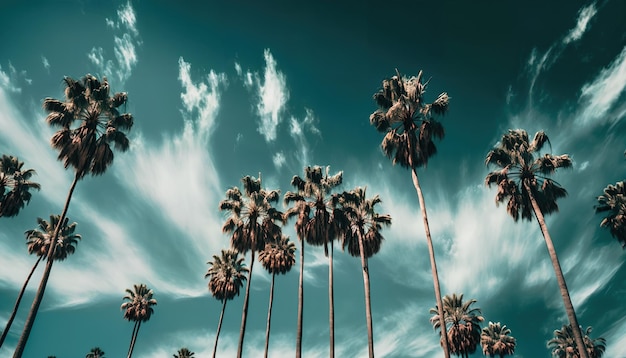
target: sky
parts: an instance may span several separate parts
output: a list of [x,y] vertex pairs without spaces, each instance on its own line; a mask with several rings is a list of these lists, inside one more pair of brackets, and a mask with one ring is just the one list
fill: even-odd
[[[211,258],[229,245],[229,237],[220,231],[226,216],[217,209],[228,187],[240,186],[243,175],[263,176],[263,187],[288,192],[291,178],[309,165],[330,166],[330,174],[343,171],[342,191],[361,186],[382,198],[380,211],[393,217],[380,252],[369,260],[375,349],[378,357],[441,357],[438,336],[429,323],[429,309],[435,305],[428,253],[418,203],[408,170],[391,164],[379,149],[382,136],[368,122],[376,106],[371,96],[396,69],[409,77],[422,70],[429,81],[425,100],[432,101],[444,90],[451,96],[450,110],[441,120],[447,132],[429,166],[418,171],[427,206],[443,294],[462,293],[466,299],[474,298],[486,321],[506,323],[517,341],[515,357],[549,357],[546,343],[567,320],[547,251],[536,221],[515,223],[495,201],[496,189],[484,186],[486,155],[508,129],[543,130],[550,136],[552,154],[570,154],[574,167],[554,175],[570,195],[559,201],[560,211],[546,218],[581,325],[593,327],[592,336],[607,339],[606,357],[626,357],[625,253],[607,231],[601,228],[593,206],[604,187],[626,177],[626,3],[618,0],[550,2],[366,1],[318,2],[84,1],[6,1],[0,6],[0,153],[16,156],[38,174],[33,178],[43,186],[16,218],[0,218],[0,324],[4,326],[20,288],[36,258],[27,254],[23,232],[36,227],[36,218],[60,213],[74,173],[63,168],[49,142],[53,130],[47,126],[41,104],[45,97],[63,98],[62,77],[107,76],[113,90],[128,92],[127,111],[134,115],[130,151],[116,154],[113,165],[101,177],[88,177],[78,183],[67,215],[83,237],[74,255],[55,265],[24,356],[81,357],[98,345],[110,357],[121,357],[127,352],[133,325],[123,319],[120,307],[126,289],[143,282],[153,289],[158,302],[151,320],[141,326],[134,353],[135,357],[169,357],[183,346],[206,358],[211,353],[222,303],[210,296],[204,276]],[[368,351],[360,260],[335,250],[335,327],[337,357],[364,357]],[[303,357],[328,356],[328,266],[322,248],[305,248]],[[294,355],[299,266],[276,279],[270,357]],[[270,277],[258,263],[254,265],[244,356],[258,357],[263,355]],[[236,353],[244,291],[227,305],[217,356],[232,357]],[[11,357],[43,270],[41,266],[34,276],[0,356]],[[292,220],[283,231],[297,242]]]

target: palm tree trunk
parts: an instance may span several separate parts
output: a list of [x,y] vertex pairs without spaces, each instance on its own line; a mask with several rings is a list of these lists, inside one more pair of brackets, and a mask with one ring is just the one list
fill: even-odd
[[140,326],[142,322],[141,320],[137,322],[136,330],[134,333],[133,338],[131,342],[130,350],[129,351],[128,358],[131,358],[133,353],[136,341],[140,327]]
[[430,232],[426,208],[416,169],[412,167],[412,175],[413,183],[417,193],[421,210],[429,253],[435,293],[438,312],[440,318],[441,336],[441,343],[444,353],[444,358],[450,358],[449,346],[446,331],[447,331],[446,326],[441,293],[435,256],[434,249]]
[[364,250],[363,239],[361,230],[358,230],[358,237],[361,260],[363,276],[365,299],[366,317],[366,321],[368,333],[368,341],[369,357],[374,358],[373,326],[372,323],[371,302],[370,297],[370,287],[369,278],[368,261],[365,255]]
[[581,358],[588,358],[588,354],[582,336],[575,312],[561,267],[558,257],[549,233],[542,213],[528,184],[524,181],[524,186],[528,194],[534,210],[534,212],[544,237],[551,261],[553,265],[561,295],[564,302],[565,308],[574,336],[580,357]]
[[251,249],[251,259],[250,266],[249,275],[246,288],[246,292],[242,314],[242,321],[241,325],[239,343],[238,345],[237,358],[242,358],[243,345],[245,333],[247,317],[249,298],[251,283],[252,272],[254,263],[255,255],[255,251]]
[[54,259],[54,252],[60,229],[63,226],[72,196],[74,190],[79,179],[77,172],[70,187],[62,214],[56,227],[49,247],[47,260],[43,275],[38,289],[25,323],[24,329],[16,347],[13,358],[21,358],[28,339],[46,289],[47,284]]
[[296,344],[296,358],[301,358],[302,344],[302,336],[303,314],[303,281],[304,259],[304,243],[305,237],[300,238],[301,243],[300,258],[300,272],[299,281],[298,304],[298,316],[297,321]]
[[273,299],[274,289],[275,277],[275,273],[272,273],[272,278],[270,290],[268,313],[266,332],[265,353],[263,357],[268,358],[269,339],[270,335],[271,318],[272,310]]
[[26,279],[17,298],[15,305],[10,317],[7,322],[6,326],[0,338],[0,347],[1,347],[6,338],[7,335],[11,327],[13,321],[15,317],[24,294],[28,284],[31,278],[42,258],[40,255],[37,260]]
[[334,358],[334,287],[333,264],[333,242],[331,239],[330,243],[329,262],[329,311],[330,345],[330,358]]
[[216,357],[216,353],[218,342],[219,336],[221,329],[224,314],[227,301],[226,299],[223,299],[223,305],[218,325],[215,342],[213,353],[212,357],[214,358]]
[[132,345],[133,345],[134,339],[139,321],[135,321],[131,335],[131,340],[129,344],[129,349],[127,355],[127,357],[130,357]]

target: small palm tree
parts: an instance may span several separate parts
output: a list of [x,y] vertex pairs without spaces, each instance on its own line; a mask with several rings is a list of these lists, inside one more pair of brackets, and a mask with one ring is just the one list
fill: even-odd
[[488,327],[483,327],[481,335],[481,343],[483,350],[483,354],[487,356],[494,357],[498,356],[498,357],[502,358],[506,355],[513,355],[515,350],[516,342],[514,337],[510,336],[511,330],[506,327],[506,325],[501,325],[500,322],[495,323],[489,322]]
[[276,274],[285,274],[291,270],[291,268],[295,263],[295,252],[296,248],[294,243],[290,241],[287,236],[283,236],[279,239],[276,239],[267,243],[259,255],[259,260],[267,271],[272,275],[268,312],[266,332],[265,352],[264,356],[267,358],[268,354],[270,331],[273,300],[275,277]]
[[384,239],[381,232],[383,227],[391,225],[391,217],[386,214],[378,214],[376,211],[376,205],[382,202],[378,194],[368,200],[366,197],[366,189],[360,187],[348,192],[341,193],[341,202],[344,213],[348,223],[346,228],[342,232],[342,248],[347,248],[350,255],[356,257],[360,257],[361,261],[365,295],[366,321],[368,333],[368,341],[369,357],[374,357],[374,351],[373,330],[371,306],[369,272],[368,259],[378,252]]
[[33,169],[22,169],[24,164],[13,156],[3,155],[0,159],[0,217],[11,217],[16,216],[25,205],[29,203],[32,195],[30,189],[40,190],[40,185],[29,180],[35,172]]
[[[60,215],[51,215],[49,222],[39,218],[37,219],[39,230],[35,229],[26,231],[25,233],[27,246],[29,254],[36,254],[38,258],[32,268],[18,295],[15,305],[0,339],[0,347],[2,346],[13,322],[28,284],[40,261],[48,256],[49,243],[54,234],[55,229],[59,222]],[[69,219],[65,217],[65,221],[62,226],[55,252],[54,261],[62,261],[75,252],[76,245],[82,236],[74,233],[77,223],[68,224]]]
[[[554,330],[554,337],[549,341],[547,345],[550,350],[553,357],[562,358],[580,358],[581,356],[577,347],[572,329],[570,325],[563,325],[562,330]],[[605,351],[606,345],[606,340],[603,338],[590,339],[589,335],[593,329],[589,326],[584,332],[585,351],[589,358],[601,358]],[[582,331],[582,327],[578,328]]]
[[231,249],[227,250],[222,250],[221,256],[213,255],[213,261],[208,262],[211,266],[204,278],[210,278],[208,287],[214,298],[222,301],[222,308],[219,320],[213,353],[213,357],[215,358],[218,342],[227,301],[239,295],[243,282],[247,280],[246,275],[249,271],[245,266],[243,257],[239,258],[236,250]]
[[85,358],[105,358],[105,352],[103,351],[98,347],[95,347],[90,350],[90,351],[86,356]]
[[[472,308],[471,305],[477,302],[474,298],[463,303],[463,294],[457,295],[446,295],[443,299],[443,308],[446,324],[445,328],[451,354],[466,357],[475,352],[479,343],[481,342],[481,330],[480,323],[484,320],[482,316],[480,308]],[[430,310],[432,316],[430,320],[435,330],[443,331],[440,322],[439,311],[437,307]]]
[[173,357],[176,358],[191,358],[195,356],[195,352],[193,352],[186,348],[182,348],[178,350],[177,354],[174,354]]
[[124,310],[124,319],[135,322],[131,338],[128,354],[128,358],[132,357],[133,352],[136,340],[141,323],[149,320],[154,312],[153,306],[157,305],[157,301],[153,297],[154,292],[144,284],[135,284],[133,290],[129,289],[125,289],[127,294],[122,299],[126,301],[121,305],[121,309]]
[[597,198],[599,204],[595,208],[597,213],[607,213],[599,225],[608,229],[613,237],[617,239],[621,244],[623,249],[626,248],[626,181],[621,181],[613,185],[608,185],[604,190],[604,194]]

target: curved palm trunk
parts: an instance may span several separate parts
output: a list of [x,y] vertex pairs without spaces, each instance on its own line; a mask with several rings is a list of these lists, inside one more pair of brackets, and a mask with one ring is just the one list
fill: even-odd
[[334,287],[333,264],[333,242],[331,239],[330,243],[329,262],[329,311],[330,345],[330,358],[334,358]]
[[218,325],[215,342],[213,353],[212,357],[215,358],[216,356],[216,352],[218,344],[219,335],[221,330],[223,319],[224,314],[226,306],[227,300],[225,299],[223,299],[223,305]]
[[136,341],[140,327],[142,321],[138,321],[136,325],[136,329],[134,332],[133,337],[131,341],[131,344],[129,349],[128,358],[131,358],[133,353]]
[[48,252],[48,257],[42,278],[34,300],[26,320],[24,329],[16,347],[13,358],[21,358],[32,328],[40,305],[43,298],[53,262],[54,252],[60,229],[65,220],[73,192],[79,179],[78,173],[76,173],[73,181],[70,187],[66,201],[60,218],[53,235]]
[[266,332],[265,353],[263,357],[268,358],[269,339],[270,335],[271,318],[273,301],[274,289],[275,277],[275,273],[272,273],[272,278],[270,290],[268,313]]
[[129,349],[127,355],[127,357],[130,357],[131,348],[133,344],[138,324],[138,321],[135,321],[131,335],[131,339],[129,345]]
[[425,203],[419,182],[416,169],[412,167],[412,175],[413,183],[417,193],[423,219],[430,260],[437,306],[440,319],[441,335],[441,341],[445,358],[450,358],[449,344],[447,338],[447,332],[444,313],[437,268],[433,244],[430,232],[426,208]]
[[246,288],[246,292],[242,314],[242,321],[241,325],[239,343],[238,345],[237,358],[242,358],[243,343],[245,335],[245,331],[246,327],[248,306],[249,300],[249,296],[251,284],[252,271],[254,263],[255,251],[251,249],[251,258],[249,274],[248,280]]
[[588,354],[582,336],[573,305],[569,293],[561,266],[548,230],[542,213],[531,191],[530,187],[527,183],[523,183],[528,194],[533,207],[534,212],[544,237],[551,261],[553,265],[561,295],[564,302],[565,308],[574,336],[577,347],[581,358],[588,358]]
[[364,253],[364,248],[362,234],[361,230],[359,230],[358,233],[359,246],[362,266],[364,287],[365,296],[366,320],[367,327],[368,333],[368,341],[369,357],[374,358],[373,328],[372,319],[370,293],[369,273],[368,266],[368,261]]
[[27,286],[31,278],[42,258],[40,255],[37,260],[26,279],[17,298],[15,305],[10,317],[7,322],[6,326],[0,338],[0,347],[1,347],[6,338],[7,335],[11,327],[13,321],[19,308],[20,303]]
[[299,289],[298,296],[298,317],[297,321],[296,344],[296,358],[300,358],[302,349],[302,335],[303,313],[303,281],[304,259],[304,242],[305,238],[301,237],[300,264]]

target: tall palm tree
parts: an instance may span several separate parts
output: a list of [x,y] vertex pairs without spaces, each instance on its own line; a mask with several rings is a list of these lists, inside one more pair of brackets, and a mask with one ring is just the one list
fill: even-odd
[[268,312],[266,332],[265,352],[264,356],[267,358],[268,354],[270,331],[274,289],[275,277],[276,274],[285,274],[291,270],[291,268],[295,263],[295,252],[296,248],[294,243],[290,241],[288,237],[283,235],[281,238],[277,238],[266,243],[265,247],[259,254],[259,260],[267,271],[272,275]]
[[135,284],[133,290],[129,289],[125,289],[127,294],[122,299],[126,301],[121,305],[121,309],[124,310],[124,319],[135,322],[132,333],[128,354],[128,358],[132,357],[132,355],[141,323],[149,320],[154,312],[153,306],[157,305],[157,301],[153,297],[154,292],[144,284]]
[[[59,152],[58,159],[63,161],[65,168],[72,167],[74,171],[74,178],[69,190],[59,222],[64,221],[77,182],[89,174],[95,176],[103,174],[113,161],[114,155],[111,146],[124,153],[129,147],[129,141],[124,131],[129,130],[133,124],[132,114],[119,112],[119,108],[127,102],[127,93],[115,93],[111,98],[109,83],[105,77],[101,83],[96,77],[88,74],[78,81],[68,77],[64,77],[65,89],[65,101],[49,98],[44,99],[43,107],[48,113],[46,120],[50,125],[59,129],[51,138],[51,146]],[[14,358],[21,358],[40,305],[44,295],[52,264],[53,255],[48,257],[42,278],[26,321],[24,329],[16,348]],[[58,225],[50,243],[49,252],[54,253],[60,227]]]
[[195,352],[193,352],[188,349],[184,347],[180,349],[179,349],[177,353],[172,356],[175,358],[191,358],[195,356]]
[[[531,142],[526,130],[516,129],[504,134],[496,147],[487,154],[486,165],[493,165],[500,168],[488,174],[485,181],[487,186],[497,185],[496,204],[507,202],[507,211],[516,222],[520,217],[524,220],[531,221],[534,213],[544,238],[555,273],[568,318],[574,328],[574,335],[580,351],[584,350],[584,345],[575,312],[557,254],[544,219],[544,214],[549,214],[558,210],[557,199],[564,197],[568,194],[558,183],[550,179],[548,175],[553,174],[559,168],[568,168],[572,166],[572,161],[568,155],[539,154],[545,144],[549,142],[549,138],[543,131],[537,132]],[[588,358],[585,351],[582,358]]]
[[[433,103],[425,103],[424,94],[429,81],[422,82],[422,70],[418,73],[417,77],[403,77],[396,69],[396,76],[383,80],[382,88],[372,96],[379,108],[370,115],[370,124],[376,127],[378,131],[386,133],[381,145],[383,152],[394,163],[411,170],[413,184],[417,193],[422,215],[430,261],[437,307],[443,307],[434,249],[430,231],[425,203],[418,177],[417,168],[426,166],[430,158],[436,154],[437,150],[433,139],[442,139],[444,135],[444,128],[435,116],[444,115],[448,111],[449,99],[447,93],[441,93]],[[442,346],[445,358],[450,358],[448,343],[442,335],[443,342]],[[444,324],[443,310],[439,314],[441,320],[440,325]]]
[[511,336],[511,330],[506,327],[506,325],[501,325],[500,322],[495,323],[489,322],[488,326],[483,328],[481,334],[481,343],[483,350],[483,354],[492,357],[498,356],[502,358],[506,355],[513,355],[515,350],[516,342],[515,338]]
[[220,333],[227,301],[239,295],[243,282],[247,280],[246,275],[249,271],[245,266],[243,257],[239,258],[236,250],[231,249],[227,250],[222,250],[221,256],[213,255],[213,261],[208,262],[211,266],[204,278],[210,278],[208,287],[214,298],[222,301],[222,308],[219,320],[213,353],[213,357],[215,358]]
[[90,351],[86,356],[85,358],[105,358],[105,352],[103,351],[98,347],[95,347],[90,350]]
[[0,217],[11,217],[16,216],[25,205],[29,203],[32,195],[30,189],[40,190],[40,185],[30,180],[35,171],[32,169],[22,169],[24,164],[17,157],[4,155],[0,159]]
[[387,226],[391,225],[391,217],[387,214],[378,214],[376,211],[376,205],[382,202],[378,194],[368,200],[366,197],[366,189],[360,187],[348,192],[342,193],[341,198],[342,205],[348,224],[346,230],[342,230],[342,248],[347,248],[350,255],[361,258],[365,297],[366,319],[368,334],[368,341],[369,357],[374,357],[374,349],[372,315],[371,309],[370,288],[368,259],[379,252],[382,242],[384,238],[381,233],[383,226]]
[[279,200],[279,190],[266,190],[261,187],[260,174],[258,179],[248,176],[242,178],[244,190],[243,194],[237,186],[226,191],[226,199],[219,203],[220,211],[227,211],[230,215],[222,227],[222,232],[231,235],[231,247],[245,255],[249,251],[251,252],[250,271],[242,313],[242,319],[237,357],[241,358],[243,349],[252,272],[255,258],[255,252],[262,250],[267,242],[275,238],[280,237],[282,233],[281,228],[277,223],[283,224],[283,213],[271,205]]
[[[308,166],[304,168],[305,175],[303,179],[295,175],[292,180],[292,185],[297,189],[296,193],[286,193],[285,198],[286,203],[295,202],[300,202],[301,205],[296,205],[288,211],[288,216],[300,216],[303,205],[307,206],[306,211],[312,216],[304,221],[305,225],[301,228],[302,236],[309,244],[316,246],[323,246],[325,254],[329,259],[329,315],[330,337],[330,357],[334,357],[334,313],[333,242],[339,234],[340,224],[344,221],[341,210],[338,206],[338,195],[330,193],[342,183],[342,171],[333,175],[329,175],[330,167],[323,168],[319,166]],[[299,328],[303,318],[299,317]],[[301,345],[301,334],[298,339]],[[300,243],[304,246],[304,240]],[[301,251],[301,260],[303,255]]]
[[[48,256],[49,243],[59,222],[60,215],[50,215],[50,221],[48,222],[41,218],[37,218],[39,230],[35,229],[29,230],[25,232],[27,246],[29,254],[36,254],[38,258],[32,268],[18,295],[15,305],[0,339],[0,348],[3,344],[18,310],[24,293],[29,282],[40,261]],[[65,221],[62,226],[58,239],[57,247],[55,251],[54,261],[62,261],[75,252],[76,245],[82,236],[74,233],[77,224],[75,222],[68,225],[69,219],[65,217]]]
[[597,198],[599,204],[595,208],[597,213],[607,213],[599,225],[608,229],[613,237],[617,239],[621,244],[623,249],[626,248],[626,181],[621,181],[613,185],[608,185],[604,190],[604,194]]
[[[578,354],[580,351],[577,346],[572,329],[570,325],[563,325],[562,330],[554,330],[554,337],[549,341],[547,345],[550,350],[553,357],[564,358],[579,358],[583,355]],[[593,329],[589,326],[584,332],[585,352],[589,358],[601,358],[605,351],[606,347],[606,340],[602,337],[594,339],[590,338],[589,335]],[[582,331],[582,327],[578,328]]]
[[[445,316],[446,326],[444,326],[451,354],[466,357],[475,352],[479,343],[481,342],[481,330],[480,323],[484,320],[482,316],[480,308],[473,308],[470,306],[478,301],[473,299],[463,302],[463,294],[457,295],[446,295],[443,299],[443,309]],[[430,320],[436,330],[443,331],[440,322],[439,310],[436,306],[429,311],[433,315]]]

